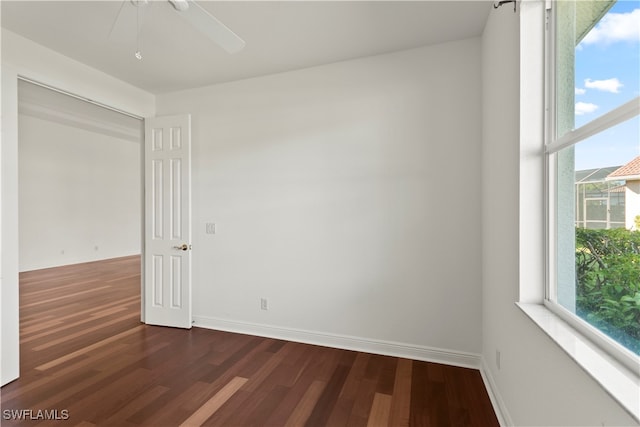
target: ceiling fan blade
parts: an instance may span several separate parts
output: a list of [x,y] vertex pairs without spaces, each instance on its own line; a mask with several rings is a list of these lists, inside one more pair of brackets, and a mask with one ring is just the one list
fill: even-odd
[[116,25],[120,19],[123,9],[127,0],[123,0],[120,6],[117,14],[113,22],[107,38],[111,38],[111,36],[116,26]]
[[238,52],[244,48],[245,44],[244,40],[237,35],[225,25],[201,6],[192,0],[188,2],[189,7],[177,13],[181,16],[199,31],[205,35],[228,52],[233,53]]

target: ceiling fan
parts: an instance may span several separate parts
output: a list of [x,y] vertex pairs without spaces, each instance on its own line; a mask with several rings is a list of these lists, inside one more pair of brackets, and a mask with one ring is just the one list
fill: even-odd
[[[173,7],[176,13],[201,33],[224,49],[229,53],[236,53],[243,49],[246,42],[224,24],[211,14],[194,0],[167,0]],[[151,0],[123,0],[115,20],[110,31],[112,32],[121,16],[125,4],[129,2],[138,8],[138,14],[141,7],[146,6]],[[140,50],[138,48],[135,55],[139,61],[142,57]],[[137,21],[137,31],[139,39],[139,18]]]

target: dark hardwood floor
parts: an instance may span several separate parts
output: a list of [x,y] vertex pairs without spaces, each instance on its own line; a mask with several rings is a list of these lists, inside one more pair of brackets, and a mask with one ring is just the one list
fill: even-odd
[[140,257],[128,257],[110,260],[22,273],[20,279],[21,378],[1,388],[2,425],[137,426],[202,426],[438,426],[457,425],[494,426],[498,423],[478,371],[432,363],[196,328],[188,330],[148,326],[140,323]]

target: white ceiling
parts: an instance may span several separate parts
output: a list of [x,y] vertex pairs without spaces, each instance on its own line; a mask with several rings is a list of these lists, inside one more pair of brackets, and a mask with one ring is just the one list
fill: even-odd
[[[197,1],[246,41],[246,47],[239,53],[229,54],[187,24],[166,1],[153,1],[141,10],[141,61],[136,59],[136,8],[129,0],[119,1],[2,1],[2,27],[152,93],[156,94],[298,69],[345,60],[478,36],[482,31],[493,2],[484,0],[466,1],[241,1]],[[122,14],[115,20],[122,5]]]

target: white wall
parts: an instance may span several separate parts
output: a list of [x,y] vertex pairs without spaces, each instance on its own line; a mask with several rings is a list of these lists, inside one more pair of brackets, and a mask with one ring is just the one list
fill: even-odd
[[636,216],[640,215],[640,180],[633,181],[627,181],[625,189],[625,219],[626,221],[625,228],[635,230],[637,229],[635,224]]
[[1,121],[2,137],[0,149],[2,182],[1,193],[2,218],[1,231],[3,252],[0,265],[2,293],[1,308],[0,312],[2,321],[1,338],[2,343],[1,354],[0,384],[5,384],[19,376],[19,348],[18,277],[18,251],[6,248],[18,248],[18,172],[17,168],[18,128],[18,76],[26,77],[71,92],[143,117],[153,116],[155,109],[155,97],[143,91],[87,66],[34,43],[2,28],[1,50],[2,74],[2,114]]
[[136,254],[140,254],[141,194],[140,188],[141,166],[141,144],[23,114],[19,119],[19,235],[20,271],[24,271]]
[[[532,69],[527,66],[527,59],[538,53],[541,46],[542,24],[534,33],[529,25],[523,28],[529,40],[519,42],[520,31],[519,18],[511,9],[504,7],[490,14],[482,39],[483,135],[482,163],[483,347],[486,373],[492,380],[498,399],[502,403],[506,418],[516,425],[633,425],[637,424],[597,383],[576,364],[513,304],[519,299],[530,302],[542,299],[541,243],[543,234],[541,216],[531,212],[542,212],[540,124],[535,125],[538,130],[531,131],[531,124],[540,118],[526,114],[520,120],[520,106],[533,104],[533,109],[538,110],[540,93],[530,98],[526,93],[536,89],[519,79],[520,71],[542,75],[542,69]],[[523,2],[518,4],[525,22],[530,22],[532,14],[538,14],[538,23],[542,22],[543,2]],[[500,351],[501,367],[496,364],[496,351]],[[526,95],[520,100],[520,90]]]
[[[193,199],[194,227],[193,252],[194,314],[197,324],[234,324],[250,332],[257,326],[309,331],[318,340],[335,335],[478,354],[481,348],[480,227],[480,40],[473,39],[171,94],[158,96],[158,115],[191,112],[193,120]],[[217,235],[204,234],[206,221],[217,223]],[[269,311],[260,311],[260,297],[269,298]]]

